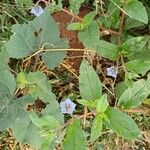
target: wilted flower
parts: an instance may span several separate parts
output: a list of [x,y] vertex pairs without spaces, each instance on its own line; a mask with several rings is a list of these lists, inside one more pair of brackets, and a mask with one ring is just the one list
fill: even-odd
[[67,114],[73,115],[72,114],[75,109],[76,105],[76,104],[72,102],[68,97],[65,101],[60,103],[60,105],[62,113]]
[[110,66],[112,67],[107,68],[107,75],[110,76],[114,77],[115,79],[117,77],[118,71],[116,67],[114,66]]
[[39,16],[43,13],[44,13],[44,9],[40,6],[34,6],[33,8],[32,6],[31,13],[38,17]]

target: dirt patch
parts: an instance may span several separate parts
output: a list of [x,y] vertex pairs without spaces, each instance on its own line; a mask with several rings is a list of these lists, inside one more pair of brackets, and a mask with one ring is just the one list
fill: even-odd
[[[60,12],[57,12],[52,15],[55,21],[58,22],[60,30],[60,36],[63,38],[67,38],[69,42],[69,48],[72,49],[82,49],[84,48],[83,44],[79,41],[78,36],[78,32],[76,31],[69,31],[66,29],[68,24],[72,22],[76,22],[79,20],[72,18],[74,17],[70,15],[63,11],[58,11]],[[78,70],[82,60],[83,52],[75,51],[68,51],[67,56],[68,60],[67,58],[67,63],[71,65],[74,69]],[[81,8],[79,15],[81,17],[85,16],[87,13],[91,11],[89,8],[83,7],[85,8]]]

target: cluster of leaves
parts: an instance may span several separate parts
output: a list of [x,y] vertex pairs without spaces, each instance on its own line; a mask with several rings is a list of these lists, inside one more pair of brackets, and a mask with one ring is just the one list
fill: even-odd
[[[42,14],[31,21],[23,24],[16,24],[12,26],[12,35],[9,41],[2,46],[0,54],[0,130],[4,130],[8,128],[12,129],[15,136],[19,142],[29,144],[38,149],[53,149],[56,145],[61,144],[64,150],[70,150],[71,148],[85,150],[87,143],[84,132],[79,120],[80,116],[73,118],[66,123],[64,123],[64,117],[61,111],[55,95],[52,91],[51,83],[43,72],[31,68],[26,70],[15,69],[12,74],[11,63],[9,67],[10,60],[16,60],[23,62],[27,61],[31,59],[36,66],[36,58],[40,59],[47,68],[52,69],[58,66],[61,61],[65,58],[68,42],[66,38],[60,38],[60,35],[58,25],[54,21],[49,12],[52,12],[61,9],[61,5],[54,2],[47,7]],[[90,12],[82,19],[77,22],[69,24],[67,28],[69,30],[79,30],[78,37],[85,47],[85,49],[94,52],[99,55],[112,61],[121,62],[122,69],[125,73],[125,80],[116,86],[116,108],[110,107],[109,105],[110,97],[109,92],[103,92],[102,84],[95,70],[89,64],[87,60],[83,60],[80,67],[79,86],[81,99],[75,100],[80,104],[87,107],[93,117],[89,143],[93,144],[100,137],[104,129],[110,129],[118,135],[124,138],[134,140],[139,139],[141,134],[139,128],[132,118],[121,110],[137,108],[150,94],[150,78],[147,72],[150,70],[150,62],[149,58],[150,50],[150,36],[135,36],[128,34],[131,29],[148,24],[148,17],[146,9],[140,1],[136,0],[110,0],[106,16],[99,16],[96,11]],[[105,41],[103,39],[103,33],[100,34],[99,30],[100,26],[122,30],[123,34],[119,31],[117,36],[111,36],[111,42]],[[37,99],[41,100],[46,104],[46,108],[40,111],[27,109],[29,104],[33,104]],[[74,16],[78,13],[81,5],[84,1],[72,0],[70,2],[70,9]],[[119,23],[120,12],[125,15],[124,24],[124,29]],[[116,44],[114,41],[118,39],[119,37],[124,42]],[[94,18],[98,15],[97,19]]]

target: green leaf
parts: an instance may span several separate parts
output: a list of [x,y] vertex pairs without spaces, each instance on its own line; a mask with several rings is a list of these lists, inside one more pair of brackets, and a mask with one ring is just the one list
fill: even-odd
[[100,37],[98,24],[97,24],[94,20],[92,24],[91,24],[86,28],[78,33],[78,37],[79,39],[87,49],[88,48],[95,50],[98,42],[99,41],[99,37]]
[[83,99],[92,100],[99,99],[101,97],[102,93],[102,86],[98,76],[94,70],[88,63],[86,60],[83,60],[83,61],[80,67],[79,85],[79,87],[81,96]]
[[108,6],[107,13],[109,15],[106,15],[103,23],[106,28],[108,28],[112,27],[118,29],[119,23],[119,19],[118,21],[119,16],[119,12],[120,12],[118,8],[116,7],[115,7],[114,3],[110,2]]
[[0,55],[0,65],[1,63],[0,68],[0,72],[7,70],[8,70],[9,66],[8,68],[9,57],[8,52],[7,54],[6,50],[4,46],[1,48]]
[[47,108],[46,106],[46,110],[45,108],[43,112],[44,113],[48,115],[50,115],[56,118],[58,118],[56,119],[62,123],[63,121],[63,116],[60,110],[60,107],[57,101],[56,102],[56,98],[54,94],[55,93],[52,93],[51,89],[51,85],[46,78],[45,74],[44,74],[41,72],[32,72],[27,75],[27,79],[30,84],[28,85],[30,94],[35,98],[39,98],[43,100],[43,101],[48,103]]
[[145,7],[144,8],[143,3],[137,0],[133,0],[131,1],[127,4],[124,6],[124,10],[128,16],[134,19],[142,22],[146,24],[148,23],[148,17]]
[[146,44],[148,42],[149,38],[148,36],[142,36],[140,37],[135,37],[128,40],[124,43],[123,43],[121,47],[123,51],[125,56],[128,57],[133,55],[138,52],[142,50],[142,49]]
[[96,109],[97,113],[102,113],[106,110],[109,105],[109,104],[107,100],[107,95],[105,94],[101,97],[99,97],[101,98],[97,100],[97,104]]
[[32,97],[37,98],[43,99],[45,101],[49,101],[47,100],[53,98],[53,93],[51,91],[51,85],[48,81],[44,73],[37,71],[39,72],[31,72],[28,74],[27,75],[27,82],[28,82],[27,86],[29,89],[29,95],[30,93]]
[[124,29],[127,30],[134,28],[140,27],[144,25],[142,22],[132,19],[131,19],[129,16],[125,22],[125,24]]
[[103,123],[105,123],[107,127],[111,129],[119,135],[125,138],[130,139],[138,139],[140,135],[140,131],[138,127],[132,118],[126,114],[117,110],[113,108],[109,107],[105,112],[105,113],[107,116],[109,120],[110,121],[106,121]]
[[60,125],[59,123],[53,116],[49,115],[44,115],[41,117],[39,117],[34,113],[33,112],[29,114],[30,116],[31,121],[38,127],[39,127],[41,131],[40,132],[42,137],[44,137],[43,140],[42,145],[42,149],[49,149],[54,145],[56,145],[55,141],[58,140],[60,140],[60,132],[58,132],[59,130]]
[[150,45],[149,43],[150,43],[150,42],[147,44],[147,46],[146,46],[138,52],[133,55],[127,58],[130,60],[136,59],[141,60],[145,60],[149,61],[150,55],[150,47],[148,47],[148,45]]
[[131,60],[133,61],[128,61],[130,62],[125,63],[126,70],[132,72],[139,74],[145,75],[145,74],[149,69],[150,71],[150,61],[146,60]]
[[70,5],[69,7],[71,11],[75,14],[78,14],[79,10],[79,9],[81,6],[81,4],[86,0],[79,0],[81,1],[77,0],[71,0],[69,1]]
[[27,144],[31,145],[31,147],[38,149],[40,149],[43,141],[43,139],[40,134],[39,131],[39,129],[31,122],[29,117],[27,113],[28,112],[22,112],[21,115],[17,116],[15,121],[14,124],[11,125],[11,127],[13,131],[14,135],[21,144],[27,143]]
[[47,103],[49,103],[45,106],[47,107],[43,110],[43,114],[48,115],[50,115],[56,118],[61,123],[63,123],[64,122],[62,113],[61,113],[59,104],[58,103],[54,94],[51,90],[51,85],[49,81],[47,79],[45,74],[41,72],[37,71],[38,72],[31,72],[28,74],[26,74],[26,81],[27,79],[25,86],[29,89],[29,93],[34,99],[38,98],[42,100]]
[[[10,93],[8,95],[8,91],[5,90],[7,89],[4,89],[3,92],[4,93],[0,96],[3,96],[4,101],[5,99],[5,103],[6,104],[2,103],[2,99],[1,98],[0,114],[0,130],[3,130],[7,128],[11,128],[10,127],[15,121],[17,117],[21,116],[27,106],[26,105],[30,102],[34,100],[32,98],[28,96],[29,97],[23,97],[16,100],[15,101]],[[3,84],[3,88],[5,88],[7,87],[4,86]]]
[[91,130],[91,138],[90,136],[91,140],[92,144],[101,134],[102,130],[102,122],[103,124],[102,119],[98,114],[94,119]]
[[16,4],[21,6],[23,9],[25,5],[27,7],[29,8],[32,7],[33,3],[33,1],[31,0],[15,0],[15,2]]
[[9,54],[10,57],[17,58],[22,58],[28,56],[34,52],[38,49],[38,41],[37,41],[35,36],[34,35],[34,30],[33,30],[31,25],[24,24],[20,25],[18,24],[13,26],[12,31],[14,33],[10,38],[10,39],[5,45],[6,49]]
[[6,84],[2,82],[0,82],[0,112],[1,112],[5,109],[12,99],[12,94],[11,96],[10,90]]
[[[42,145],[44,139],[42,138],[40,133],[38,127],[37,127],[32,123],[30,119],[29,114],[26,109],[28,104],[34,102],[34,99],[29,96],[25,96],[16,100],[9,104],[6,110],[7,114],[7,116],[5,112],[4,111],[5,117],[5,121],[3,118],[4,123],[7,124],[9,123],[8,127],[13,129],[14,136],[16,137],[19,142],[23,144],[26,143],[30,145],[31,145],[31,147],[38,149],[40,149]],[[11,118],[8,118],[9,117]]]
[[129,87],[127,88],[121,96],[118,102],[118,106],[120,106],[126,109],[133,108],[134,108],[141,104],[143,100],[147,98],[150,93],[150,79],[147,79],[146,81],[142,79],[140,80],[139,80],[135,82]]
[[1,51],[0,52],[0,82],[2,82],[7,86],[10,91],[11,95],[15,90],[16,88],[16,83],[14,77],[14,76],[9,70],[8,61],[9,63],[9,58],[8,54],[5,49],[5,47],[2,47]]
[[120,97],[123,93],[128,87],[125,83],[125,81],[121,81],[123,82],[120,82],[116,85],[115,90],[116,96],[118,100]]
[[[54,21],[47,10],[45,10],[45,12],[38,17],[37,17],[32,21],[27,24],[17,24],[12,27],[12,32],[14,33],[11,37],[9,41],[5,44],[6,49],[10,56],[10,57],[17,58],[23,58],[28,56],[37,51],[41,51],[41,55],[42,54],[42,50],[47,50],[47,52],[45,52],[43,56],[43,60],[49,68],[54,69],[52,68],[56,67],[65,56],[66,52],[66,50],[60,52],[55,50],[60,48],[65,49],[67,48],[67,40],[65,39],[61,39],[59,33],[59,28],[57,24]],[[49,58],[49,62],[48,60],[46,56],[50,57]]]
[[83,30],[83,29],[88,27],[92,22],[96,14],[96,12],[94,11],[89,13],[85,16],[84,16],[83,20],[80,22],[78,22],[70,23],[67,27],[68,30]]
[[119,50],[118,46],[108,42],[101,40],[100,40],[97,45],[97,47],[96,52],[101,56],[105,58],[107,58],[111,60],[117,60],[119,57]]
[[77,102],[85,106],[95,108],[95,104],[94,101],[83,99],[80,99],[76,100]]
[[20,72],[17,76],[16,80],[18,88],[22,88],[21,89],[25,88],[26,84],[28,84],[27,77],[25,73],[24,72]]
[[56,97],[53,93],[53,98],[51,99],[49,99],[48,103],[49,103],[46,107],[42,112],[43,115],[50,115],[56,118],[57,118],[57,119],[61,125],[62,124],[64,123],[64,117],[61,111],[60,110],[60,106],[58,102],[56,101]]
[[92,12],[91,12],[84,16],[83,21],[82,19],[82,23],[84,27],[88,27],[92,22],[93,24],[93,20],[96,15],[96,12],[94,11]]
[[63,7],[62,5],[62,1],[51,1],[51,4],[50,2],[46,8],[50,13],[51,14],[55,13],[56,12],[61,11]]
[[41,117],[39,117],[34,113],[30,113],[29,116],[30,114],[30,118],[33,123],[38,127],[46,130],[51,129],[55,129],[60,126],[59,122],[52,116],[48,115],[45,115]]
[[5,83],[5,86],[6,84],[9,89],[11,94],[14,93],[14,92],[16,88],[16,83],[14,77],[14,75],[8,70],[3,71],[1,72],[0,70],[0,81],[4,83]]
[[83,133],[79,120],[74,120],[69,126],[67,129],[66,133],[66,137],[64,141],[64,150],[86,150],[86,143],[85,138],[83,134]]
[[83,30],[84,26],[83,27],[82,23],[78,22],[73,22],[75,23],[71,23],[67,26],[67,30]]
[[120,10],[124,10],[125,14],[129,16],[129,17],[142,22],[146,24],[148,23],[148,16],[146,10],[146,9],[143,5],[143,3],[138,1],[139,0],[129,0],[125,1],[115,0],[111,0]]
[[[52,69],[58,66],[62,60],[63,60],[66,55],[66,50],[68,45],[67,44],[67,40],[65,39],[60,39],[60,41],[57,41],[55,45],[52,46],[55,48],[49,47],[46,48],[49,48],[46,50],[49,50],[49,49],[50,48],[51,48],[50,51],[49,52],[45,52],[42,56],[42,59],[48,68]],[[63,51],[59,51],[60,50],[59,49],[63,49],[65,50]],[[57,51],[54,49],[58,49]]]

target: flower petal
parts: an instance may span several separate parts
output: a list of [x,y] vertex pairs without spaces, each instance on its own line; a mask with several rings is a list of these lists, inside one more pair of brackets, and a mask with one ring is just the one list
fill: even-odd
[[72,102],[68,97],[65,101],[60,103],[61,111],[61,112],[65,114],[70,114],[71,116],[74,110],[75,110],[76,104]]
[[38,17],[39,16],[43,13],[44,13],[44,9],[40,6],[34,6],[33,8],[32,6],[31,13]]
[[118,71],[116,67],[114,66],[110,66],[112,67],[107,68],[107,75],[110,76],[114,77],[115,79],[117,77]]

